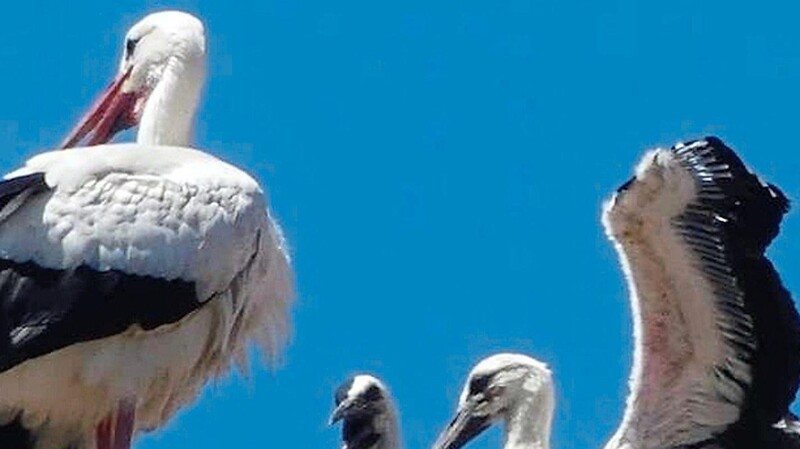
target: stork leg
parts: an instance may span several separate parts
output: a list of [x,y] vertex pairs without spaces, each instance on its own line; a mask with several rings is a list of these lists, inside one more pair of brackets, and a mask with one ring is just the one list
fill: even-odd
[[130,449],[135,423],[136,399],[128,397],[120,400],[115,411],[99,422],[96,428],[96,449]]

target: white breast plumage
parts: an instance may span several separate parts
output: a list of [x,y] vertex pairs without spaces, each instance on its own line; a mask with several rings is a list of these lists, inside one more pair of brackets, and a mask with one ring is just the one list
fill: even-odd
[[257,249],[255,240],[261,233],[270,232],[264,195],[253,179],[234,167],[199,151],[176,147],[164,148],[122,144],[100,146],[45,153],[32,159],[21,169],[9,174],[6,178],[44,171],[46,181],[52,192],[37,198],[24,208],[15,212],[0,227],[0,256],[19,262],[32,261],[44,267],[59,269],[84,264],[99,270],[117,269],[136,274],[168,279],[181,279],[197,282],[198,297],[205,300],[214,292],[225,288]]

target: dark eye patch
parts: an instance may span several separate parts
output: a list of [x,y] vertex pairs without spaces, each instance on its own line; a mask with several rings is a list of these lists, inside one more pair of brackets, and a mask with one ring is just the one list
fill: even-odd
[[482,392],[486,390],[491,379],[493,375],[487,374],[482,374],[474,377],[470,380],[469,389],[470,396]]
[[382,399],[382,394],[379,388],[375,385],[370,385],[364,394],[364,398],[368,401],[372,402]]
[[126,40],[126,59],[129,59],[133,54],[138,43],[140,39],[141,38],[132,39],[134,38],[130,38]]

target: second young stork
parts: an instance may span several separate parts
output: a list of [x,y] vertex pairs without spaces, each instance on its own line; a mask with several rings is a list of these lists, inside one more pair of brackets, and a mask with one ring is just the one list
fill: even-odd
[[[605,207],[603,223],[618,252],[629,285],[634,326],[634,353],[629,395],[622,423],[605,449],[800,449],[800,423],[788,412],[800,382],[800,319],[790,296],[764,251],[777,234],[789,202],[777,187],[765,183],[748,171],[738,156],[719,139],[709,138],[647,153],[632,179],[623,185]],[[433,449],[458,449],[496,421],[506,424],[506,449],[548,449],[554,400],[551,372],[544,364],[517,354],[500,354],[486,359],[473,368],[462,394],[457,415],[443,433]]]
[[189,146],[194,118],[205,75],[205,35],[202,23],[190,14],[172,11],[149,15],[129,30],[118,76],[62,145],[70,148],[87,137],[90,145],[107,143],[118,131],[139,124],[137,144],[99,145],[40,154],[4,178],[0,190],[0,446],[24,448],[127,449],[136,430],[159,428],[177,409],[193,400],[206,380],[225,372],[232,363],[246,364],[248,342],[259,342],[268,358],[276,355],[285,341],[289,324],[288,313],[293,297],[293,281],[282,232],[269,213],[266,196],[256,181],[242,170]]
[[335,402],[335,408],[331,415],[330,422],[331,426],[342,420],[342,444],[341,449],[401,449],[398,414],[387,386],[377,378],[367,374],[359,374],[352,377],[340,385],[336,390],[334,398]]

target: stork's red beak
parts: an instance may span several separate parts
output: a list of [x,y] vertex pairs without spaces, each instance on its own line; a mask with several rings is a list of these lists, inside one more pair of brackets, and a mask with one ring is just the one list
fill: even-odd
[[134,112],[138,95],[134,92],[122,92],[123,83],[130,77],[132,65],[127,70],[120,72],[82,118],[61,144],[62,149],[74,147],[92,132],[85,145],[91,146],[105,143],[111,140],[115,134],[136,125],[137,121]]

